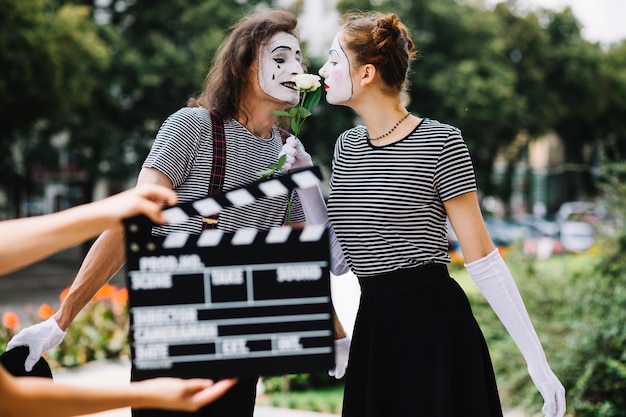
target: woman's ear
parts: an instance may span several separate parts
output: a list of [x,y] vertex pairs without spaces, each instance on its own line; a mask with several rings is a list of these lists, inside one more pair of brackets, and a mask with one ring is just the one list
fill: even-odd
[[361,76],[360,82],[361,86],[364,86],[369,84],[375,79],[377,75],[377,71],[376,67],[372,64],[366,64],[362,66],[360,70]]

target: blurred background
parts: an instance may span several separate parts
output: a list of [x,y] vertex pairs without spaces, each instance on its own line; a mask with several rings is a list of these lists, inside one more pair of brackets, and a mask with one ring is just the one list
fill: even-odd
[[[414,113],[460,127],[474,160],[482,207],[492,239],[506,254],[548,351],[555,359],[551,363],[567,387],[575,416],[626,416],[626,277],[624,215],[626,208],[626,69],[626,3],[622,0],[378,0],[180,0],[158,1],[119,0],[0,0],[0,191],[0,219],[46,214],[109,195],[134,186],[136,176],[161,123],[201,89],[204,76],[228,28],[246,13],[269,7],[289,8],[299,16],[303,50],[312,74],[323,65],[342,12],[349,9],[393,11],[407,24],[421,53],[412,68],[408,109]],[[537,398],[520,358],[465,275],[453,230],[449,235],[453,271],[466,288],[488,340],[505,400],[519,405],[521,397],[533,405]],[[360,122],[350,109],[330,106],[322,100],[300,135],[314,159],[329,174],[333,147],[338,134]],[[48,285],[56,293],[60,285],[50,283],[50,268],[59,267],[66,287],[87,246],[50,258],[47,264],[7,278],[0,292],[0,305],[32,299],[33,285],[25,284],[25,273],[40,289]],[[20,284],[30,292],[18,296]],[[112,281],[123,287],[123,276]]]
[[[564,201],[593,201],[598,195],[597,181],[604,162],[621,160],[626,149],[626,81],[623,76],[626,63],[626,27],[617,20],[626,16],[624,1],[571,1],[530,1],[390,0],[170,1],[152,2],[124,0],[1,0],[0,33],[0,123],[0,219],[48,213],[95,199],[131,187],[161,122],[200,90],[205,73],[227,29],[245,13],[269,6],[290,8],[300,17],[303,50],[309,61],[309,71],[315,73],[323,63],[341,12],[347,9],[395,11],[409,27],[420,51],[411,76],[409,109],[416,114],[460,127],[473,156],[481,194],[489,199],[486,210],[502,218],[531,215],[553,219]],[[318,163],[328,168],[337,134],[359,122],[351,110],[322,103],[303,129],[302,138]]]

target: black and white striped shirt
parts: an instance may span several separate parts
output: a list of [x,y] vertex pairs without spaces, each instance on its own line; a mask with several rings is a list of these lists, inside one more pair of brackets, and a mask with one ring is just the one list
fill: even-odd
[[[158,131],[156,139],[142,167],[156,168],[170,179],[179,197],[179,202],[188,202],[207,196],[209,186],[213,148],[212,141],[213,135],[210,114],[204,107],[182,108],[167,118]],[[250,132],[235,119],[227,119],[223,121],[226,141],[226,160],[223,190],[228,191],[258,180],[260,172],[267,169],[269,163],[275,163],[282,148],[282,142],[278,129],[274,128],[271,140],[260,138]],[[244,228],[253,228],[263,230],[282,225],[285,219],[287,210],[287,200],[285,196],[263,198],[245,206],[227,208],[220,213],[218,228],[230,232]],[[181,224],[160,226],[155,228],[154,233],[160,235],[176,231],[196,234],[200,233],[202,227],[201,218],[196,216]],[[296,193],[292,193],[291,222],[304,221],[305,216]]]
[[328,205],[329,215],[350,267],[358,277],[366,277],[429,263],[449,263],[446,218],[443,202],[465,193],[476,190],[474,171],[468,150],[460,132],[457,128],[429,119],[423,119],[419,126],[405,138],[388,146],[373,147],[368,140],[365,126],[358,126],[343,133],[336,143],[330,184],[331,190]]

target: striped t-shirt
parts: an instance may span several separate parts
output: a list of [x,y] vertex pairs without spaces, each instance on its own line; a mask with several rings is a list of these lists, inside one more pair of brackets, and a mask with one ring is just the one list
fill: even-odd
[[[200,107],[194,108],[182,108],[168,118],[159,129],[156,138],[143,166],[157,169],[170,179],[181,203],[207,197],[210,179],[213,148],[212,139],[213,135],[210,115],[207,109]],[[231,118],[224,120],[224,130],[226,141],[226,158],[223,191],[228,191],[258,180],[260,172],[266,170],[269,164],[276,162],[283,145],[278,129],[274,127],[271,139],[258,138],[236,120]],[[260,198],[247,206],[226,208],[219,215],[218,229],[230,232],[244,228],[251,228],[263,230],[282,225],[286,218],[287,208],[286,196]],[[160,235],[175,232],[198,234],[202,229],[201,216],[195,216],[184,223],[155,227],[154,233]],[[292,222],[304,221],[305,216],[296,193],[292,193],[290,218]]]
[[330,184],[331,190],[328,205],[329,216],[350,267],[358,277],[366,277],[413,267],[427,263],[449,263],[446,218],[443,202],[465,193],[476,190],[474,171],[468,150],[460,132],[457,128],[429,119],[423,119],[419,126],[405,138],[388,146],[376,147],[371,145],[364,126],[358,126],[343,133],[336,143]]

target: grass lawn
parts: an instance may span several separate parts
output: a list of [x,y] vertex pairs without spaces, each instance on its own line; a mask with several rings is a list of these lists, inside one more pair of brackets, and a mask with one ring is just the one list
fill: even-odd
[[260,405],[282,408],[287,408],[320,412],[335,414],[339,415],[341,411],[343,396],[343,384],[330,387],[317,389],[313,390],[272,393],[268,393],[258,396],[256,403]]

